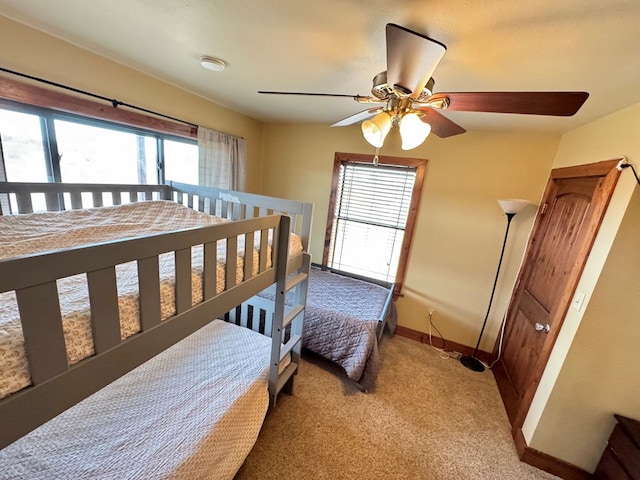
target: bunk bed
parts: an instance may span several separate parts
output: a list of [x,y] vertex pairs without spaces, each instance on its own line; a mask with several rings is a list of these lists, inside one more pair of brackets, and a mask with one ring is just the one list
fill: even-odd
[[[73,478],[115,468],[112,453],[121,454],[127,438],[135,447],[117,468],[129,463],[155,477],[195,478],[214,464],[217,478],[232,478],[251,448],[269,405],[274,406],[280,391],[291,392],[299,363],[310,259],[308,252],[312,204],[172,182],[166,185],[41,184],[0,182],[0,299],[9,302],[0,306],[0,340],[15,344],[15,333],[19,336],[18,348],[0,348],[0,372],[15,371],[15,362],[26,364],[27,383],[0,380],[0,464],[21,456],[22,462],[0,474],[0,478],[18,478],[27,466],[37,472],[46,467],[58,477],[54,458],[65,468],[70,468],[69,458],[57,456],[65,450],[76,459],[81,445],[88,457],[82,460]],[[255,295],[273,284],[276,294],[270,303]],[[30,223],[52,227],[40,235],[21,228]],[[74,334],[89,340],[89,350],[74,346]],[[72,322],[83,324],[79,335],[68,332]],[[119,212],[114,222],[104,224],[104,218]],[[114,478],[137,477],[121,470]],[[78,438],[78,425],[91,437]],[[35,204],[51,213],[33,213]],[[133,311],[134,322],[124,319],[128,310]],[[295,300],[286,306],[285,296]],[[78,243],[75,230],[82,230]],[[115,445],[105,441],[117,437]],[[90,448],[101,448],[99,456]],[[121,434],[129,428],[130,438]]]
[[[393,298],[394,284],[334,269],[321,265],[313,264],[310,270],[305,315],[305,326],[302,343],[304,348],[338,364],[343,368],[348,378],[356,382],[360,389],[367,392],[375,389],[379,368],[378,344],[385,330],[394,333],[397,323],[397,313]],[[275,289],[271,287],[259,294],[272,302],[275,298]],[[296,300],[291,296],[286,299],[287,303],[293,305]]]

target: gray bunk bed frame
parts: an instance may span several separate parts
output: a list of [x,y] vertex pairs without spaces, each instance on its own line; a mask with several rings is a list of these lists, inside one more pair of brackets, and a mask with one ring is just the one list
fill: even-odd
[[[48,212],[102,206],[104,196],[109,195],[114,206],[120,204],[125,193],[130,202],[152,200],[172,200],[198,210],[237,221],[180,231],[96,244],[10,259],[0,260],[0,292],[16,291],[32,385],[0,400],[0,449],[11,443],[217,318],[225,316],[228,321],[250,328],[272,338],[269,384],[270,407],[274,406],[281,389],[291,394],[300,359],[302,329],[310,263],[309,244],[313,205],[265,196],[172,182],[166,185],[133,185],[0,182],[0,214],[32,213],[34,194],[44,195]],[[87,275],[95,354],[73,365],[68,366],[56,283],[57,279],[83,273]],[[115,265],[137,261],[140,290],[140,332],[124,340],[120,339],[115,271]],[[159,300],[158,255],[172,251],[175,258],[176,315],[161,322]],[[191,246],[203,245],[205,256],[203,269],[204,299],[200,304],[191,305]],[[253,258],[246,255],[243,281],[235,283],[237,238],[244,235],[247,253],[254,245],[254,232],[262,231],[259,249],[259,273],[252,276]],[[227,244],[226,284],[224,292],[216,294],[216,242],[225,239]],[[289,242],[291,232],[301,237],[303,253],[289,259]],[[271,303],[254,296],[272,284],[276,284],[277,298]],[[266,267],[269,230],[273,231],[272,264]],[[285,305],[285,295],[293,289],[296,301],[293,307]],[[279,366],[288,354],[292,362],[280,373]],[[11,212],[11,203],[19,210]]]

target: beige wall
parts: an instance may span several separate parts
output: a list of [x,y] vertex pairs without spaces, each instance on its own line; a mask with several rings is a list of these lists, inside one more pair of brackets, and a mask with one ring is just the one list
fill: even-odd
[[[640,193],[632,172],[628,169],[622,172],[578,287],[587,297],[581,312],[570,309],[522,430],[531,447],[589,470],[595,467],[614,424],[612,413],[620,413],[640,419],[640,375],[640,359],[636,355],[640,342],[640,294],[640,252],[638,245],[640,230]],[[640,103],[596,121],[563,136],[554,165],[558,167],[600,161],[624,154],[639,171],[640,141],[635,127],[640,121]]]
[[[432,306],[436,311],[435,322],[445,338],[474,347],[486,311],[506,225],[506,218],[495,200],[501,198],[523,198],[537,204],[542,194],[560,138],[552,135],[533,135],[493,132],[472,132],[446,139],[433,136],[417,149],[405,153],[399,147],[397,130],[392,130],[380,155],[428,158],[428,165],[403,295],[398,302],[400,325],[427,332],[427,309]],[[265,131],[265,162],[270,168],[264,173],[264,193],[312,202],[316,205],[312,238],[313,261],[321,263],[332,170],[335,152],[374,154],[374,149],[365,142],[358,127],[330,128],[326,126],[269,124]],[[513,220],[498,291],[482,347],[491,351],[537,208],[530,206]]]
[[[112,61],[0,16],[0,64],[5,68],[50,80],[152,110],[216,130],[246,138],[248,143],[248,169],[247,190],[259,193],[261,165],[262,123],[191,93]],[[17,76],[1,73],[8,78],[19,81]]]

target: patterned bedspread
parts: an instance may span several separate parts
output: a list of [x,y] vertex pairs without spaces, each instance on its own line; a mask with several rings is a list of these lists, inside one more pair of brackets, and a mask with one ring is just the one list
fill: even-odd
[[[310,273],[303,333],[303,347],[341,365],[349,378],[359,383],[363,390],[368,391],[373,389],[377,380],[379,365],[377,334],[379,320],[388,296],[389,290],[379,285],[313,268]],[[395,307],[392,301],[387,315],[387,327],[391,332],[395,331],[397,319]],[[259,294],[268,298],[273,298],[273,288]]]
[[[371,390],[375,385],[378,374],[379,362],[377,338],[376,333],[380,317],[389,293],[388,289],[378,285],[313,268],[311,272],[308,293],[304,327],[303,346],[337,363],[343,367],[349,378],[358,382],[364,390]],[[394,304],[386,322],[391,331],[395,331],[396,319]]]
[[268,407],[268,370],[272,340],[251,330],[216,320],[37,429],[0,451],[0,480],[91,479],[114,480],[141,479],[232,479],[255,443]]
[[[120,206],[58,212],[50,212],[0,217],[0,259],[106,241],[140,236],[214,224],[227,221],[170,201],[153,201],[129,204]],[[0,293],[0,399],[31,384],[15,292]],[[94,350],[91,328],[86,275],[77,275],[57,281],[68,360],[71,365],[93,354]],[[116,267],[118,298],[122,340],[140,331],[137,268],[134,261]],[[161,301],[162,320],[175,314],[174,258],[172,254],[160,255]],[[192,251],[192,304],[202,301],[202,247],[194,247]],[[226,255],[224,241],[219,241],[216,289],[218,293],[224,289]],[[239,238],[236,280],[241,282],[243,277],[244,238]],[[302,252],[301,240],[291,235],[290,255]],[[254,274],[258,267],[258,252],[254,251]]]

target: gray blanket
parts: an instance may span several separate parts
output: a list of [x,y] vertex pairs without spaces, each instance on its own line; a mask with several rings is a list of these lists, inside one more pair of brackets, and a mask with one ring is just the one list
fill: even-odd
[[[303,333],[303,347],[339,364],[345,371],[348,377],[357,382],[365,392],[374,388],[377,378],[379,365],[377,331],[389,292],[389,290],[379,285],[313,268],[311,268]],[[394,333],[397,320],[395,306],[392,301],[386,315],[388,329]],[[260,294],[273,299],[273,290]]]

